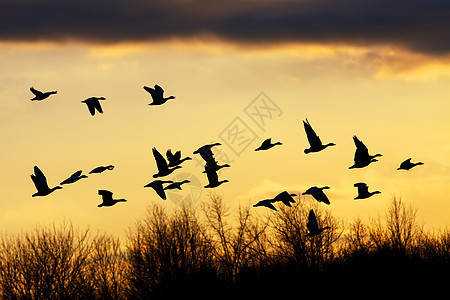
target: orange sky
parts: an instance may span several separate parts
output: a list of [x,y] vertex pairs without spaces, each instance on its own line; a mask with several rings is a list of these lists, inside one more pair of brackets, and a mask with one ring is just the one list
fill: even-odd
[[[231,181],[211,191],[220,193],[231,206],[253,204],[284,190],[301,193],[312,185],[332,187],[327,192],[332,203],[328,208],[337,216],[349,221],[355,217],[372,218],[384,212],[391,197],[398,196],[419,209],[419,220],[432,227],[447,226],[450,207],[450,104],[449,100],[450,62],[449,57],[420,54],[392,46],[365,47],[292,43],[263,47],[244,47],[222,42],[185,39],[154,43],[130,43],[105,46],[79,43],[0,43],[0,125],[2,168],[0,176],[1,209],[0,224],[4,231],[17,232],[41,224],[71,220],[76,224],[123,235],[150,203],[163,201],[152,190],[142,187],[152,180],[156,167],[151,151],[154,146],[162,153],[171,148],[193,157],[192,152],[204,143],[221,142],[219,162],[229,159],[232,166],[220,172],[220,177]],[[77,170],[88,172],[94,167],[108,164],[117,166],[113,171],[91,176],[45,197],[32,198],[35,188],[29,176],[37,164],[43,171],[52,187]],[[363,169],[348,170],[353,161],[354,145],[351,137],[355,134],[365,143],[371,153],[382,153],[380,160]],[[302,151],[309,146],[301,123],[306,117],[323,141],[338,144],[321,152],[305,155]],[[264,117],[264,126],[259,126],[248,114],[261,92],[272,100],[274,115]],[[141,87],[157,84],[177,98],[159,107],[149,107],[150,97]],[[208,184],[202,169],[195,160],[186,162],[174,175],[195,178],[203,185]],[[247,137],[256,139],[243,150],[228,135],[235,124],[249,129]],[[129,201],[109,208],[96,208],[101,201],[97,189],[110,189],[116,198],[125,198]],[[93,96],[104,96],[107,100],[102,103],[104,114],[91,117],[81,100]],[[366,200],[354,201],[356,190],[352,184],[360,181],[368,182],[369,188],[383,193]],[[43,90],[58,90],[58,94],[38,103],[31,101],[30,86]],[[268,136],[284,144],[263,153],[253,151]],[[406,172],[396,170],[401,161],[409,157],[426,164]],[[174,206],[175,194],[163,205]],[[201,188],[201,199],[206,198],[209,191]],[[182,193],[198,191],[192,186]]]

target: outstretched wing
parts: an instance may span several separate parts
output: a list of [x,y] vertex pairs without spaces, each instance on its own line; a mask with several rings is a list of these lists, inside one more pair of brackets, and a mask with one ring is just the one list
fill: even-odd
[[42,92],[37,90],[32,87],[31,86],[30,90],[35,96],[42,97],[43,95],[43,93]]
[[49,189],[46,178],[42,171],[36,166],[34,166],[34,175],[31,175],[31,177],[37,189],[38,190],[42,190]]
[[157,98],[158,96],[157,97],[157,93],[153,88],[145,86],[143,88],[149,93],[150,93],[153,99]]
[[363,161],[367,159],[368,159],[369,155],[368,148],[364,145],[362,141],[361,141],[355,136],[353,136],[353,138],[356,148],[354,159],[355,162],[359,161]]
[[368,193],[368,185],[364,183],[360,182],[361,183],[355,183],[354,186],[358,188],[358,194],[362,195]]
[[100,111],[98,112],[103,113],[103,111],[100,103],[99,100],[96,100],[92,102],[92,105],[93,109],[97,109],[97,111]]
[[312,128],[307,119],[305,120],[307,121],[303,121],[305,131],[307,135],[308,143],[309,141],[310,146],[318,146],[322,145],[322,143],[319,137]]
[[153,155],[154,156],[157,166],[157,167],[160,172],[168,169],[168,166],[166,161],[162,155],[159,152],[156,148],[154,148],[152,149]]
[[155,85],[154,87],[156,92],[158,96],[158,97],[163,98],[164,91],[159,85]]
[[216,171],[210,170],[206,170],[207,172],[207,177],[210,185],[212,185],[218,183],[218,175]]
[[314,232],[318,230],[318,225],[316,217],[314,212],[312,208],[309,213],[308,218],[307,228],[310,232]]
[[98,194],[102,196],[103,201],[111,201],[112,199],[112,197],[113,193],[107,190],[98,190]]

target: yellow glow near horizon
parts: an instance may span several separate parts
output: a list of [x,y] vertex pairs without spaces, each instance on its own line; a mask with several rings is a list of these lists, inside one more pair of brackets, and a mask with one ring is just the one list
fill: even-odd
[[[203,144],[219,140],[219,134],[238,116],[257,134],[257,139],[238,157],[226,144],[221,147],[233,161],[232,166],[222,172],[222,177],[231,180],[216,190],[232,205],[252,204],[283,189],[299,193],[313,185],[329,185],[330,211],[349,220],[356,216],[371,217],[384,211],[387,202],[394,196],[399,196],[419,209],[419,214],[429,226],[447,226],[450,188],[450,136],[448,90],[450,63],[449,57],[429,57],[390,47],[356,47],[345,45],[312,45],[288,44],[273,46],[238,46],[217,41],[187,40],[174,40],[168,42],[108,45],[34,43],[0,44],[0,63],[3,69],[0,78],[0,135],[5,144],[0,150],[4,169],[0,176],[2,205],[0,225],[10,231],[26,229],[35,224],[68,219],[80,224],[120,234],[140,216],[150,202],[161,201],[153,191],[142,187],[151,181],[156,168],[151,152],[152,146],[163,152],[169,148],[183,151],[183,155],[195,156],[191,152]],[[114,171],[89,177],[43,198],[30,198],[35,189],[29,176],[34,165],[41,167],[52,187],[80,168],[86,173],[95,166],[110,163],[117,165]],[[244,113],[244,109],[263,90],[283,111],[282,115],[267,122],[267,126],[261,129]],[[384,154],[380,161],[362,170],[348,170],[353,158],[354,148],[351,136],[355,134],[364,141],[371,152]],[[301,121],[307,117],[323,142],[334,141],[337,145],[319,153],[304,155],[303,150],[308,145]],[[149,107],[150,98],[141,86],[159,83],[169,95],[175,95],[176,99],[160,107]],[[104,209],[96,208],[101,199],[96,192],[100,188],[113,190],[115,197],[129,199],[127,203]],[[81,100],[92,96],[105,96],[104,114],[91,117]],[[366,180],[371,190],[381,190],[382,194],[367,200],[354,201],[355,191],[353,183]],[[31,85],[41,89],[57,89],[59,93],[40,103],[31,102],[29,89]],[[252,150],[267,137],[282,141],[284,145],[260,154]],[[395,171],[399,163],[408,157],[425,162],[424,166],[405,172]],[[195,175],[204,186],[206,178],[194,161],[187,161],[181,170]],[[175,205],[169,199],[165,205]]]

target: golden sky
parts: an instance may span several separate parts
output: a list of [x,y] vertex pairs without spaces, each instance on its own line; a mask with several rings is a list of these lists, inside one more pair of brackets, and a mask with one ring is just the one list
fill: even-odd
[[[417,208],[419,220],[432,227],[447,226],[450,207],[450,93],[450,58],[448,54],[423,51],[389,41],[381,44],[322,41],[278,41],[274,43],[250,44],[209,37],[182,37],[159,40],[102,42],[17,39],[4,38],[0,45],[0,126],[2,169],[0,176],[0,226],[4,231],[15,232],[29,229],[35,225],[71,220],[76,224],[121,235],[139,218],[150,203],[162,201],[152,189],[144,188],[157,170],[151,151],[154,146],[163,154],[170,147],[194,158],[193,151],[205,143],[222,142],[222,146],[213,149],[220,164],[229,161],[231,167],[220,172],[220,178],[231,181],[211,191],[222,195],[231,206],[252,204],[285,190],[298,194],[313,186],[329,186],[330,210],[337,216],[349,221],[356,217],[373,218],[383,214],[390,199],[400,197]],[[30,177],[36,164],[44,173],[53,187],[79,169],[87,173],[97,165],[116,165],[114,170],[92,175],[47,196],[32,198],[35,188]],[[373,153],[383,154],[379,161],[363,169],[349,170],[354,154],[353,135],[357,135]],[[302,122],[306,117],[324,143],[333,142],[337,144],[319,153],[303,154],[308,145]],[[142,87],[158,84],[176,98],[159,107],[147,106],[152,100]],[[208,183],[202,167],[194,160],[185,163],[173,176],[196,178],[203,186]],[[126,198],[128,202],[105,208],[98,208],[101,199],[97,192],[100,188],[111,190],[116,198]],[[102,103],[104,114],[92,117],[81,101],[92,96],[106,97]],[[365,200],[353,201],[357,193],[353,183],[365,181],[371,189],[383,192]],[[31,101],[30,86],[45,91],[58,90],[58,94],[40,102]],[[284,144],[265,152],[252,151],[267,137]],[[408,171],[397,171],[400,162],[410,157],[425,164]],[[262,117],[249,114],[263,97],[273,110],[261,110]],[[236,128],[246,129],[246,135],[235,141],[229,134]],[[175,194],[163,204],[174,207]],[[202,188],[201,198],[205,199],[210,191]],[[188,185],[184,193],[194,192]],[[312,201],[307,196],[300,201]]]

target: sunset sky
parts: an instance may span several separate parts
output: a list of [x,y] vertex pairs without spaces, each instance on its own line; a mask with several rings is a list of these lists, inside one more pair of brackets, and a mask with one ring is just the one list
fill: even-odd
[[[183,193],[170,194],[164,205],[175,208],[178,197],[190,193],[204,199],[212,192],[219,193],[231,207],[252,204],[286,190],[292,193],[301,193],[311,186],[329,186],[330,212],[348,222],[358,216],[368,219],[383,215],[390,200],[396,196],[418,209],[418,219],[431,228],[449,226],[450,197],[450,2],[437,0],[301,0],[223,1],[189,0],[148,1],[130,0],[75,1],[39,0],[0,0],[0,137],[2,142],[0,184],[0,227],[3,232],[20,232],[36,226],[71,220],[74,224],[121,235],[142,215],[149,204],[163,202],[153,190],[144,187],[157,171],[151,150],[155,146],[162,154],[169,148],[198,159],[192,152],[206,143],[221,142],[222,146],[213,148],[219,163],[229,163],[232,167],[221,170],[219,177],[231,181],[211,190],[195,188],[208,183],[202,166],[194,159],[166,178],[191,179]],[[116,165],[115,170],[95,174],[44,197],[30,197],[36,191],[30,176],[36,164],[44,172],[51,188],[79,169],[87,173],[96,166]],[[357,135],[372,152],[384,155],[366,168],[350,170],[354,153],[353,135]],[[304,154],[303,150],[309,147],[302,123],[306,117],[324,143],[333,142],[337,145],[318,153]],[[142,87],[160,84],[167,94],[177,97],[158,107],[148,106],[152,98]],[[100,189],[112,190],[115,198],[126,198],[128,202],[105,208],[97,208],[102,198],[96,193]],[[353,201],[357,193],[354,183],[362,181],[382,193],[365,200]],[[91,116],[82,100],[93,96],[106,97],[102,104],[104,113]],[[40,102],[31,100],[30,86],[43,91],[57,90],[58,94]],[[284,144],[265,152],[252,151],[267,137]],[[400,163],[410,157],[425,164],[408,171],[396,171]],[[311,201],[308,196],[300,201]]]

